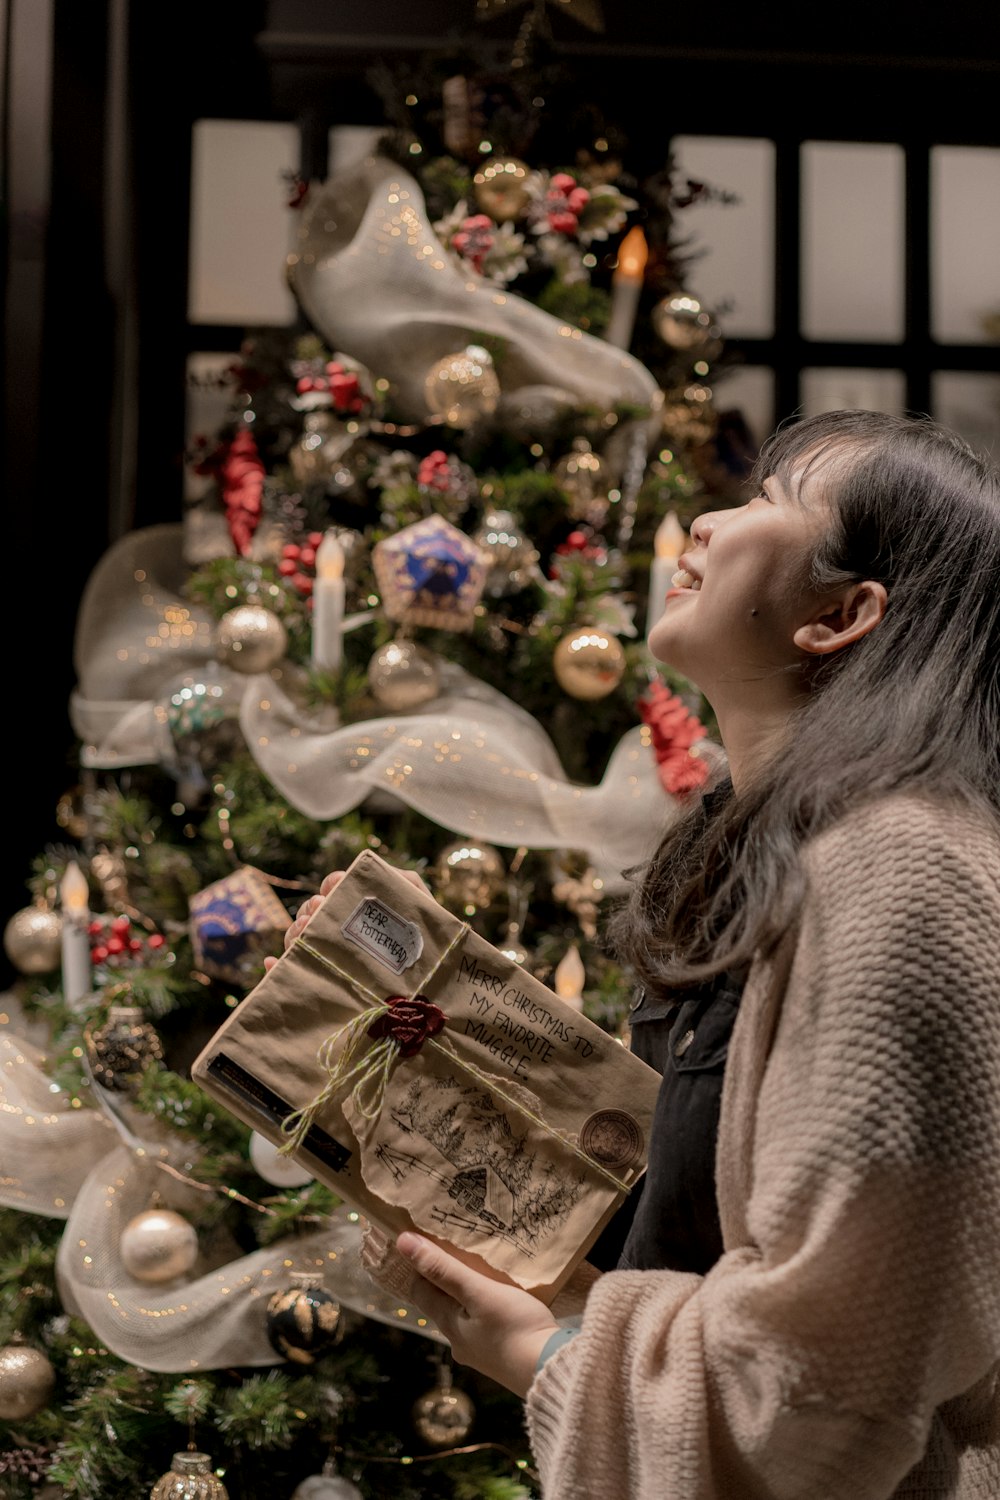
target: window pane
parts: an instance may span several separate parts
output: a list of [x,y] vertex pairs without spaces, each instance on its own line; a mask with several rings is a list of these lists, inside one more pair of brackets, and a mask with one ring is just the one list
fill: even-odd
[[768,367],[738,366],[716,376],[714,382],[713,405],[721,418],[731,413],[738,414],[746,428],[754,450],[758,449],[775,425],[774,404],[774,372]]
[[810,142],[802,146],[802,331],[806,337],[819,340],[894,342],[902,339],[904,320],[903,228],[904,224],[904,154],[899,146]]
[[764,338],[773,335],[774,193],[774,144],[767,140],[686,135],[674,138],[672,145],[678,182],[687,178],[739,196],[735,204],[697,203],[677,213],[677,235],[691,239],[692,248],[701,252],[691,267],[687,291],[715,313],[726,337]]
[[828,411],[846,409],[868,409],[899,415],[903,413],[905,401],[905,379],[902,371],[889,369],[814,368],[802,371],[802,410],[806,416]]
[[203,120],[194,125],[193,139],[189,301],[189,320],[194,323],[287,326],[295,321],[295,302],[285,280],[286,257],[292,245],[294,225],[292,212],[287,205],[290,185],[283,174],[295,171],[298,159],[298,131],[292,124]]
[[989,373],[963,372],[936,372],[932,379],[932,394],[933,414],[937,419],[956,430],[975,447],[992,455],[994,461],[1000,461],[1000,375]]
[[1000,320],[1000,281],[997,270],[997,245],[1000,240],[1000,149],[939,147],[931,151],[931,266],[932,334],[940,342],[963,343],[985,343],[997,340],[998,328],[988,329],[986,319]]

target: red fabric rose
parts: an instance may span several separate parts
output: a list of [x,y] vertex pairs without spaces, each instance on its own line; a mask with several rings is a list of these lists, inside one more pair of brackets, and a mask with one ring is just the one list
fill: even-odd
[[245,427],[239,430],[228,445],[219,467],[219,485],[230,534],[238,554],[244,556],[249,553],[253,536],[261,518],[265,469],[251,431]]
[[386,1001],[389,1009],[374,1021],[368,1029],[367,1035],[377,1040],[387,1037],[398,1042],[401,1057],[410,1058],[418,1052],[427,1038],[435,1035],[443,1029],[446,1019],[444,1012],[421,994],[412,997],[400,996],[388,997]]
[[670,795],[681,795],[695,790],[706,782],[710,771],[707,762],[691,752],[693,744],[706,735],[706,730],[696,716],[690,713],[680,698],[660,680],[655,680],[638,702],[640,716],[649,727],[661,785]]

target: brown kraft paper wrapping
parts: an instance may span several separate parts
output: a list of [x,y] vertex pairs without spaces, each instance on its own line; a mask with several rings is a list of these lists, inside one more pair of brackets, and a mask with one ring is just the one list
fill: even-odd
[[[447,1245],[465,1261],[551,1301],[646,1168],[647,1147],[660,1076],[371,851],[360,854],[297,939],[226,1021],[192,1065],[193,1079],[238,1118],[281,1147],[299,1130],[293,1154],[337,1194],[390,1236],[412,1227]],[[421,997],[414,1010],[433,1020],[407,1028],[405,1010],[385,1003],[395,997]]]

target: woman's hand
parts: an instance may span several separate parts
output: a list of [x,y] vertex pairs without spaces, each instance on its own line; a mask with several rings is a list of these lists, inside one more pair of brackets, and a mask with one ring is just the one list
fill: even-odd
[[[331,893],[344,877],[346,871],[339,870],[328,873],[322,880],[319,892],[307,898],[300,906],[293,921],[284,934],[284,947],[286,951],[304,931],[309,921],[322,904],[325,897]],[[399,871],[405,878],[421,889],[428,889],[418,873],[412,871]],[[268,955],[264,959],[264,968],[269,971],[278,961],[276,957]]]
[[455,1360],[490,1377],[519,1396],[525,1397],[535,1373],[538,1358],[547,1340],[559,1327],[548,1308],[525,1290],[496,1281],[472,1269],[434,1243],[408,1230],[396,1239],[396,1249],[417,1272],[409,1296],[449,1340]]

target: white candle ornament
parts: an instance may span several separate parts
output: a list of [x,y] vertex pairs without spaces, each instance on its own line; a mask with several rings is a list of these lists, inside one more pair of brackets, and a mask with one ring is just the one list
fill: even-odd
[[345,592],[344,577],[344,551],[334,530],[327,530],[316,552],[316,576],[313,593],[312,632],[311,658],[314,665],[328,671],[338,671],[342,662],[342,644]]
[[255,1130],[250,1136],[249,1155],[251,1163],[260,1177],[269,1184],[281,1187],[298,1187],[314,1180],[314,1173],[290,1156],[279,1155],[279,1148]]
[[637,224],[623,238],[618,251],[618,264],[612,276],[612,292],[610,316],[604,336],[606,342],[626,350],[630,347],[648,256],[648,246],[642,230]]
[[580,1012],[583,1007],[583,989],[586,973],[577,945],[571,945],[556,967],[554,974],[554,986],[556,994],[567,1004]]
[[677,567],[677,561],[687,546],[688,538],[675,512],[671,511],[665,515],[653,538],[654,552],[649,579],[646,626],[646,639],[665,608],[665,596]]
[[91,987],[91,972],[88,899],[89,895],[87,880],[76,863],[72,860],[67,867],[60,886],[62,913],[62,981],[65,1002],[71,1006],[88,994]]

